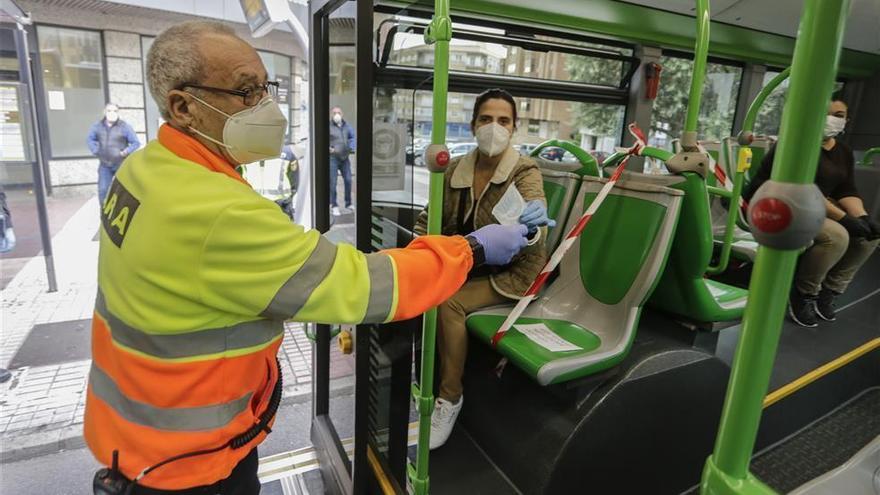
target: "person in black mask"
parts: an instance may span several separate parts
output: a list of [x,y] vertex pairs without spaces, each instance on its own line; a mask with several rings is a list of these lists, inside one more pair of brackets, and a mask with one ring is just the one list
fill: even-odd
[[[857,272],[875,250],[880,242],[880,224],[870,218],[858,193],[854,178],[854,157],[851,148],[834,138],[842,132],[847,122],[848,108],[844,101],[835,98],[830,104],[826,121],[815,183],[825,197],[826,215],[823,225],[810,247],[800,256],[789,300],[789,315],[794,322],[803,327],[817,327],[819,318],[828,321],[835,321],[835,299],[845,291]],[[743,194],[748,201],[761,185],[770,178],[775,149],[771,149],[764,158],[760,169]]]

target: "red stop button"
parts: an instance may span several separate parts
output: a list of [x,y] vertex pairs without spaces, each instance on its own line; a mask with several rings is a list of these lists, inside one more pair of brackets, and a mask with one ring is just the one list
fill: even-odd
[[438,166],[445,167],[449,163],[450,157],[449,152],[445,150],[440,150],[436,155],[435,160]]
[[792,213],[790,208],[784,201],[774,198],[764,198],[753,204],[750,214],[750,221],[753,226],[762,232],[771,233],[776,233],[785,229],[790,225],[792,218]]

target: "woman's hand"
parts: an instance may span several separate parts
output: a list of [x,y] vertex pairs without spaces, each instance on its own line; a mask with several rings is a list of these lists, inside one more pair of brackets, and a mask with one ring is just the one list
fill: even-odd
[[528,202],[519,218],[519,222],[527,227],[530,235],[536,231],[540,226],[556,227],[556,222],[548,217],[547,213],[547,209],[543,201],[539,200],[533,200]]
[[847,214],[837,221],[847,230],[851,238],[868,238],[872,235],[871,228],[867,221]]

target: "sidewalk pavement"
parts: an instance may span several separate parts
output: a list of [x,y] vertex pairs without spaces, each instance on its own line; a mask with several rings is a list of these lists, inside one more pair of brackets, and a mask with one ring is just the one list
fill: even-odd
[[[49,328],[49,332],[65,332],[65,325],[75,324],[86,329],[81,338],[87,340],[97,287],[97,266],[98,244],[94,239],[99,226],[97,197],[91,197],[69,220],[53,239],[58,286],[58,292],[48,294],[43,256],[39,253],[32,257],[0,293],[2,320],[0,327],[0,367],[11,367],[12,379],[0,386],[0,462],[6,463],[82,446],[82,426],[88,373],[91,361],[84,341],[77,352],[75,341],[32,332],[36,325],[60,324]],[[300,323],[288,323],[279,357],[284,375],[284,401],[307,401],[311,392],[312,370],[311,344]],[[342,355],[334,344],[331,348],[331,378],[336,379],[354,375],[353,357]],[[45,342],[53,342],[56,348],[45,348]],[[34,363],[35,348],[40,358]],[[28,341],[42,336],[42,341]],[[26,344],[27,352],[20,352]]]

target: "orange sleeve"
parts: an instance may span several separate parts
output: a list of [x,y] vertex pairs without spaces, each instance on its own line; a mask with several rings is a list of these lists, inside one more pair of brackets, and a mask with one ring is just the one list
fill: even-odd
[[473,264],[472,252],[468,241],[462,236],[443,236],[427,235],[416,238],[405,248],[382,251],[392,258],[396,266],[396,280],[397,304],[393,321],[412,318],[445,301],[457,292],[464,283]]

